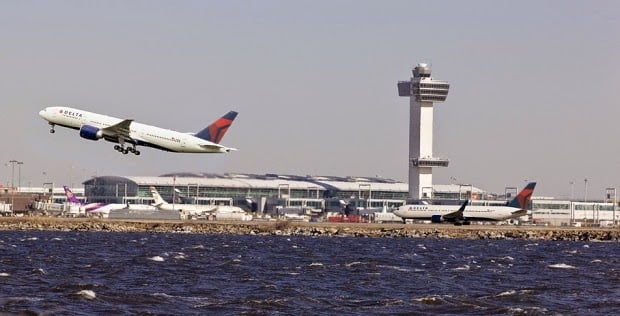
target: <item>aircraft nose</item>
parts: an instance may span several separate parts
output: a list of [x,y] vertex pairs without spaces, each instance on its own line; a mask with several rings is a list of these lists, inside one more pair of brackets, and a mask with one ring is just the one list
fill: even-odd
[[47,108],[43,108],[39,113],[40,116],[44,119],[49,121],[53,116],[54,111],[51,110],[53,109]]

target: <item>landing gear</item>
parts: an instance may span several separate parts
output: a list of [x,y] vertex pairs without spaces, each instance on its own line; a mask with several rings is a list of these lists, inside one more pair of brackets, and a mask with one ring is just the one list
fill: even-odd
[[135,154],[136,155],[140,155],[140,151],[136,149],[135,145],[131,146],[133,147],[128,147],[128,148],[124,150],[127,152],[131,152]]
[[55,128],[54,130],[55,124],[51,123],[49,124],[50,126],[50,133],[53,133],[51,134],[55,133]]
[[135,148],[135,144],[131,147],[129,147],[125,148],[124,146],[120,145],[115,145],[114,148],[116,150],[120,152],[120,153],[127,154],[130,152],[136,155],[140,155],[140,151]]

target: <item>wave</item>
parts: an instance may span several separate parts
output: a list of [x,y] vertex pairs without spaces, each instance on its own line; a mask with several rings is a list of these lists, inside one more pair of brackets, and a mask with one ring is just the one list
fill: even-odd
[[548,266],[549,268],[560,269],[576,269],[576,267],[574,266],[563,263],[558,263],[560,264],[553,264]]
[[463,265],[465,266],[461,266],[453,269],[453,270],[460,271],[468,271],[472,268],[468,265]]
[[38,268],[31,271],[33,272],[31,273],[35,274],[39,274],[43,275],[48,273],[43,269],[42,268]]
[[446,301],[442,298],[437,296],[426,296],[428,297],[424,297],[416,298],[415,301],[425,304],[430,305],[439,305],[444,303]]
[[496,297],[509,296],[515,295],[518,292],[515,290],[511,290],[503,292],[502,292],[496,295]]
[[413,270],[396,266],[384,265],[377,265],[377,268],[386,268],[391,269],[402,272],[410,272]]
[[75,293],[75,295],[77,295],[87,299],[91,300],[96,298],[96,294],[94,291],[90,290],[81,290]]

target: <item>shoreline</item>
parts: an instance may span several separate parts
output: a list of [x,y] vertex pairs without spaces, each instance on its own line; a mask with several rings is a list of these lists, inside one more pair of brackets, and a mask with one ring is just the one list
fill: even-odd
[[448,224],[388,224],[305,222],[285,221],[269,222],[253,221],[247,222],[219,221],[215,222],[197,221],[96,219],[84,218],[23,217],[0,217],[0,231],[92,231],[125,233],[130,232],[216,234],[292,236],[372,237],[383,238],[448,238],[471,239],[529,239],[534,240],[611,241],[620,242],[620,228],[512,226],[480,225],[456,226]]

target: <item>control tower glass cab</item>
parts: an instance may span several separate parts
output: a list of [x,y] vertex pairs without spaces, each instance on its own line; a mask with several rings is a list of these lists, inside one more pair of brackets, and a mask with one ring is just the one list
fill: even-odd
[[432,199],[433,186],[432,177],[432,167],[447,167],[449,163],[448,158],[433,157],[433,103],[446,101],[449,91],[449,82],[436,80],[431,77],[430,67],[426,64],[420,62],[412,71],[413,77],[408,81],[399,81],[397,84],[399,96],[410,98],[410,131],[409,154],[409,198],[416,199]]

